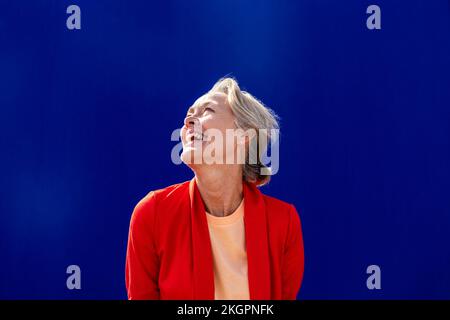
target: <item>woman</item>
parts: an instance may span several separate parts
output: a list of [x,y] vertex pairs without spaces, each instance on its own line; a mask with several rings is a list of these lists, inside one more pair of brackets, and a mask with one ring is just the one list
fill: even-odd
[[[261,161],[262,152],[267,148],[266,139],[259,139],[260,134],[270,138],[271,129],[278,129],[278,123],[273,112],[247,92],[241,91],[235,79],[227,78],[218,81],[210,91],[198,99],[188,110],[181,133],[183,149],[180,159],[193,170],[195,175],[191,180],[151,192],[136,205],[131,219],[126,261],[126,285],[129,299],[200,299],[204,300],[221,299],[247,300],[295,299],[302,282],[304,266],[303,241],[299,216],[294,206],[261,193],[258,187],[268,183],[270,176]],[[254,154],[259,158],[252,162]],[[230,138],[229,131],[236,134]]]

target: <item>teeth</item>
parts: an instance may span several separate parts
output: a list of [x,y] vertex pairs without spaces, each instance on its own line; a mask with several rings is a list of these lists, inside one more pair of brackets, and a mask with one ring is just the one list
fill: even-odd
[[198,132],[194,133],[194,139],[198,140],[202,140],[203,139],[203,135],[200,133],[196,133]]

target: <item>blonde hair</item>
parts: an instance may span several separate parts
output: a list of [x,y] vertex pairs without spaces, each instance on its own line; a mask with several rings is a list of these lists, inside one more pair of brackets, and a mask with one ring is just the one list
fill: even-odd
[[[267,107],[260,101],[248,92],[241,90],[236,80],[232,78],[226,77],[218,80],[209,93],[221,92],[227,95],[227,101],[234,114],[236,127],[245,130],[252,129],[256,131],[257,136],[253,138],[252,145],[257,148],[256,152],[257,158],[256,164],[249,163],[249,148],[247,148],[246,155],[246,160],[243,169],[243,178],[247,181],[260,186],[267,184],[270,180],[271,176],[262,174],[262,169],[267,167],[260,161],[261,156],[268,146],[266,141],[270,141],[272,129],[279,129],[278,117],[271,109]],[[258,139],[259,135],[263,135],[263,139]]]

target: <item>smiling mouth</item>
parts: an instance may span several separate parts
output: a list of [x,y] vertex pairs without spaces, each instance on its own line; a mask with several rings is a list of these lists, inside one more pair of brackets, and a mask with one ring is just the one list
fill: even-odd
[[191,141],[200,140],[198,141],[203,141],[204,137],[203,133],[194,132],[191,137],[190,140]]
[[198,132],[195,132],[191,133],[187,140],[189,144],[190,143],[196,141],[207,141],[207,136],[205,134]]

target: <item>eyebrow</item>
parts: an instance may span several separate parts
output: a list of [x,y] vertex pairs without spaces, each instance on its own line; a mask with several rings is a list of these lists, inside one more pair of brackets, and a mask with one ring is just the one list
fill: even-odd
[[202,103],[198,106],[192,106],[188,109],[187,114],[191,113],[196,108],[203,108],[207,105],[212,103],[214,101],[210,100],[208,100]]

